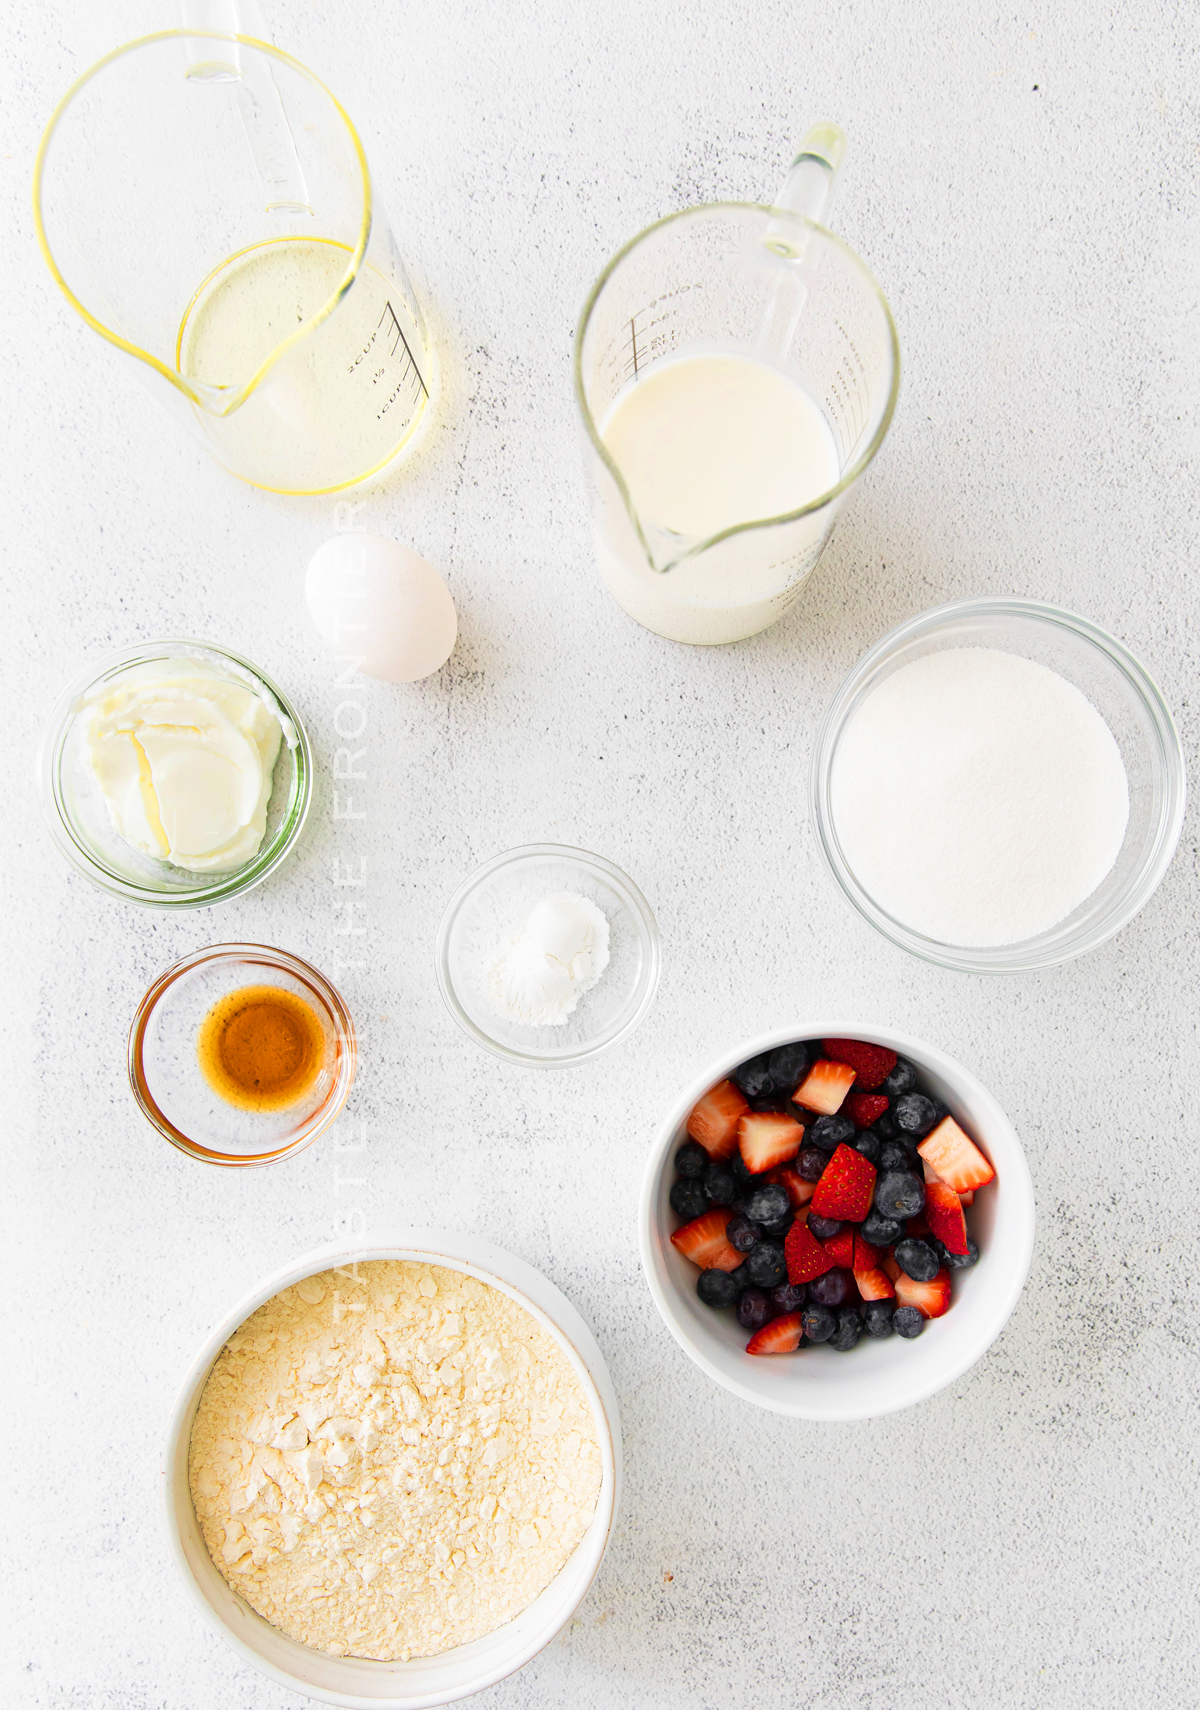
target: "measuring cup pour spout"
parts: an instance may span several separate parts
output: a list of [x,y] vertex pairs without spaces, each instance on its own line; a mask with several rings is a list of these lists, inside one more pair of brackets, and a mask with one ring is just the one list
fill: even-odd
[[888,305],[867,267],[825,223],[847,144],[842,128],[827,120],[808,130],[774,203],[724,202],[690,208],[656,222],[615,255],[592,288],[577,331],[574,369],[601,577],[625,612],[670,640],[712,644],[742,639],[769,626],[791,606],[826,545],[841,505],[880,447],[894,412],[899,376],[899,346]]

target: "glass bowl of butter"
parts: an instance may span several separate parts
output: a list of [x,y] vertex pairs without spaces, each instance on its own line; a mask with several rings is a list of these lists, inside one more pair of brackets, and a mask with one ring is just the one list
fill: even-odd
[[129,901],[152,908],[196,908],[228,900],[255,886],[281,865],[299,839],[311,802],[313,767],[308,739],[295,708],[265,673],[232,650],[199,640],[179,638],[140,644],[110,656],[72,682],[60,696],[43,731],[38,761],[39,790],[52,840],[73,867],[101,889]]

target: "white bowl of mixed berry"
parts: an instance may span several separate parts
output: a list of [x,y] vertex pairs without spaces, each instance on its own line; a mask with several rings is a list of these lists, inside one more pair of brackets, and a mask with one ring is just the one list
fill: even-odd
[[702,1369],[731,1392],[770,1410],[798,1417],[843,1420],[882,1414],[919,1402],[955,1380],[981,1357],[1011,1316],[1029,1271],[1035,1224],[1032,1184],[1018,1137],[999,1106],[973,1074],[935,1048],[897,1032],[837,1024],[780,1029],[721,1058],[684,1092],[656,1135],[644,1180],[640,1215],[643,1264],[654,1300],[676,1340]]

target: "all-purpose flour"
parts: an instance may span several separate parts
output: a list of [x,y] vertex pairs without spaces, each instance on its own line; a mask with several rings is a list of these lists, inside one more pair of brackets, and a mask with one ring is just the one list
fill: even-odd
[[899,669],[875,688],[851,717],[840,740],[831,777],[831,813],[842,850],[859,883],[880,906],[905,925],[942,942],[966,947],[1013,944],[1053,927],[1086,899],[1112,868],[1124,837],[1129,808],[1128,782],[1116,742],[1103,718],[1079,690],[1051,670],[1015,653],[968,647],[931,653]]
[[306,1279],[264,1304],[231,1337],[212,1368],[192,1428],[189,1471],[194,1506],[209,1553],[226,1580],[267,1620],[300,1642],[333,1653],[387,1660],[433,1655],[486,1634],[516,1616],[548,1585],[580,1542],[593,1516],[601,1481],[601,1460],[592,1409],[565,1354],[520,1305],[496,1289],[452,1270],[405,1261],[373,1261],[357,1266],[358,1281],[334,1271]]

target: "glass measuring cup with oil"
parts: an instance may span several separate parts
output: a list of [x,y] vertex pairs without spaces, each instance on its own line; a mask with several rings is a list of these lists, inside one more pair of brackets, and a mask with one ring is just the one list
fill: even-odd
[[775,207],[730,202],[701,206],[667,217],[634,238],[605,268],[585,305],[575,343],[575,389],[582,421],[600,574],[619,604],[641,624],[673,640],[721,644],[749,636],[772,624],[792,604],[827,543],[840,507],[882,443],[894,411],[899,377],[898,343],[887,302],[863,262],[817,221],[827,206],[846,143],[838,127],[823,123],[807,135]]
[[385,218],[374,196],[362,144],[347,114],[323,84],[300,63],[262,39],[229,31],[175,29],[144,37],[110,53],[75,83],[52,116],[39,148],[34,181],[35,222],[43,256],[74,310],[127,358],[227,469],[256,486],[292,493],[324,492],[352,484],[384,468],[410,441],[430,398],[431,354],[421,314]]

